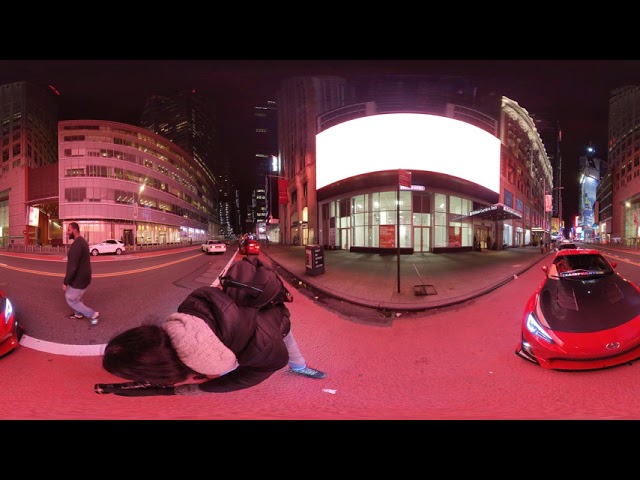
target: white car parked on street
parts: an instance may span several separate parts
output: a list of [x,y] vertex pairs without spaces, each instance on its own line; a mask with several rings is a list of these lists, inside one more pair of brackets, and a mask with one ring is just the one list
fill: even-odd
[[209,240],[202,245],[202,250],[208,254],[218,254],[218,253],[222,254],[226,252],[226,242],[219,240]]
[[89,245],[89,250],[92,256],[96,256],[100,254],[114,253],[117,255],[121,255],[125,251],[125,247],[124,243],[118,240],[112,239],[107,239],[102,242],[94,244]]

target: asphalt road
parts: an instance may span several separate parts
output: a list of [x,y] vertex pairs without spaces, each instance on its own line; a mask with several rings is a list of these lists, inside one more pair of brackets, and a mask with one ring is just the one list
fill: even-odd
[[[319,304],[313,296],[297,295],[290,307],[294,333],[309,364],[327,372],[327,378],[320,380],[306,379],[283,369],[256,387],[236,392],[184,397],[139,397],[133,398],[94,394],[93,384],[120,381],[102,369],[99,356],[74,356],[58,355],[22,347],[0,361],[0,405],[11,406],[0,413],[2,419],[194,420],[543,420],[640,419],[640,405],[636,400],[640,394],[640,362],[600,371],[580,372],[559,372],[546,370],[517,357],[514,351],[519,338],[520,316],[527,298],[544,276],[540,268],[532,268],[504,286],[464,304],[413,315],[399,316],[390,324],[364,324],[351,321]],[[621,274],[634,279],[640,276],[638,256],[615,252]],[[176,277],[178,282],[193,281],[196,269]]]
[[[93,280],[84,297],[85,303],[100,312],[100,324],[91,328],[87,319],[77,320],[67,318],[71,311],[65,301],[62,285],[66,267],[66,258],[59,256],[42,256],[38,259],[7,255],[0,256],[0,286],[11,299],[20,323],[25,328],[26,336],[21,343],[33,345],[36,339],[42,349],[57,349],[56,345],[42,345],[42,341],[66,347],[98,346],[104,344],[115,334],[127,328],[143,323],[158,323],[175,310],[178,304],[195,288],[213,283],[219,274],[232,259],[235,253],[231,250],[223,255],[207,255],[196,246],[185,249],[155,252],[150,254],[105,255],[92,258]],[[96,348],[74,348],[79,353],[96,354]],[[71,349],[65,348],[65,353],[71,353]]]

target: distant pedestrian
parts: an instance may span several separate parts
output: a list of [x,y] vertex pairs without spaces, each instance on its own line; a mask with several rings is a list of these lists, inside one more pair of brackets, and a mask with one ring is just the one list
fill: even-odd
[[90,318],[90,325],[97,325],[99,318],[99,313],[85,305],[82,300],[85,292],[91,282],[92,276],[89,247],[87,241],[80,235],[79,226],[77,222],[72,222],[67,225],[67,233],[69,240],[73,240],[67,256],[67,261],[66,274],[63,281],[63,291],[65,291],[65,297],[67,304],[75,311],[68,317],[74,319],[81,319],[85,317]]

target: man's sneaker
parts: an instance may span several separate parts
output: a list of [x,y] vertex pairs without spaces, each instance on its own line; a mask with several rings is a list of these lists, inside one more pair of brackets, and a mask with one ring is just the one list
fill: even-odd
[[84,316],[80,314],[73,313],[69,315],[69,318],[74,319],[80,319],[84,318]]
[[322,379],[326,377],[326,373],[309,367],[304,367],[306,368],[296,370],[292,369],[291,370],[292,372],[311,378],[318,379]]
[[91,318],[90,320],[90,324],[93,326],[97,325],[99,320],[99,312],[95,312]]

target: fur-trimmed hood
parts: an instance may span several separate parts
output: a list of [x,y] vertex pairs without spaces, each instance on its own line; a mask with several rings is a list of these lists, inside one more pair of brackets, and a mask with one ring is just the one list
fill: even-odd
[[204,320],[198,317],[183,313],[173,313],[165,320],[162,327],[169,336],[172,344],[182,362],[196,372],[209,376],[219,376],[235,369],[238,365],[235,354],[228,348],[222,342]]

